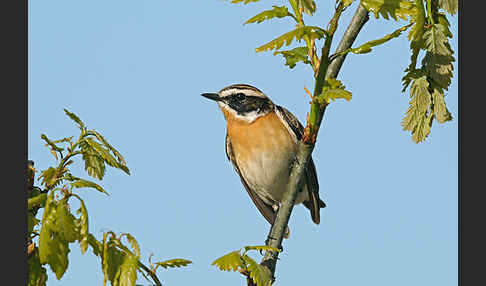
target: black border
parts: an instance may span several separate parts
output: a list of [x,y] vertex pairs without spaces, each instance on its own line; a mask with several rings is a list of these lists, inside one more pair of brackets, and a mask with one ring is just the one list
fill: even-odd
[[1,230],[3,258],[4,257],[2,284],[17,285],[27,285],[28,272],[27,251],[27,199],[26,190],[27,160],[27,43],[28,36],[27,30],[27,0],[22,1],[2,1],[2,16],[0,21],[3,29],[2,38],[2,85],[3,89],[2,100],[2,110],[0,119],[2,124],[1,136],[2,148],[2,154],[8,158],[2,161],[2,199],[1,216],[4,220]]

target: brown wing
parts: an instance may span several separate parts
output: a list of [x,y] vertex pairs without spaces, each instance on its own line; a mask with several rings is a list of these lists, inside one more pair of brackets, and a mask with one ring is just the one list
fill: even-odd
[[228,136],[226,136],[226,155],[233,165],[234,168],[238,174],[244,186],[250,197],[260,212],[271,225],[273,225],[276,213],[272,207],[272,206],[265,203],[249,186],[242,175],[236,162],[233,152],[232,146]]
[[[324,202],[319,198],[319,187],[316,170],[312,157],[311,157],[309,161],[305,170],[304,177],[305,182],[304,182],[307,187],[309,197],[309,201],[304,201],[303,203],[310,211],[312,219],[316,224],[320,224],[320,209],[326,206]],[[301,140],[304,131],[304,127],[299,121],[291,112],[284,108],[280,106],[276,105],[275,111],[284,119],[289,126],[295,136],[297,141]]]

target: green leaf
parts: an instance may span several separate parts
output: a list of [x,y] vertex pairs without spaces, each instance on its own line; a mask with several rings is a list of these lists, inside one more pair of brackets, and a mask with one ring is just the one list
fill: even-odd
[[67,198],[60,201],[57,205],[55,225],[55,228],[62,239],[68,242],[72,242],[76,241],[79,237],[79,233],[77,227],[77,222],[76,224],[77,219],[73,216],[69,210],[69,206],[67,202]]
[[434,85],[446,90],[449,88],[453,75],[453,67],[452,62],[456,61],[453,56],[448,56],[438,55],[433,53],[427,52],[425,56],[422,61],[422,67],[430,78],[433,80]]
[[233,251],[213,261],[211,265],[213,265],[217,266],[220,270],[229,271],[235,271],[240,267],[245,267],[244,261],[242,259],[240,255],[240,251]]
[[260,23],[266,20],[268,20],[274,18],[281,18],[289,16],[295,19],[295,16],[291,13],[289,12],[287,7],[283,6],[272,6],[273,8],[269,10],[264,11],[251,18],[244,23],[245,26],[245,24],[254,23]]
[[84,254],[88,247],[89,243],[89,227],[88,214],[86,206],[84,202],[81,197],[75,194],[72,195],[77,198],[79,200],[80,204],[80,208],[76,211],[80,216],[77,222],[78,227],[79,231],[79,236],[78,240],[80,245],[81,251]]
[[322,93],[319,95],[314,97],[314,98],[318,103],[323,104],[330,103],[331,99],[333,102],[335,99],[342,98],[348,101],[350,101],[352,97],[352,93],[348,91],[345,90],[345,86],[340,81],[333,78],[329,78],[328,80],[327,78]]
[[451,55],[452,51],[448,43],[446,33],[451,31],[446,30],[447,27],[445,27],[441,24],[433,24],[429,29],[425,31],[423,35],[425,42],[425,49],[433,53],[440,55]]
[[66,109],[64,109],[65,112],[67,116],[69,116],[73,121],[77,123],[80,128],[81,129],[82,129],[86,126],[84,124],[76,114],[70,112]]
[[113,146],[109,144],[106,140],[101,134],[94,130],[89,130],[88,132],[93,135],[110,151],[111,151],[116,158],[118,162],[117,166],[116,167],[122,170],[129,175],[130,173],[128,168],[126,167],[126,163],[123,157],[120,152],[116,150]]
[[410,89],[410,95],[411,99],[409,103],[410,105],[406,112],[406,115],[402,121],[403,130],[408,130],[412,132],[412,138],[415,143],[421,142],[427,137],[430,132],[430,128],[432,123],[433,113],[429,110],[432,103],[432,97],[428,90],[429,86],[426,76],[422,76],[413,80]]
[[39,239],[39,246],[38,246],[40,262],[43,264],[48,264],[58,280],[62,277],[66,270],[68,265],[68,255],[69,251],[68,242],[59,234],[59,230],[56,229],[57,209],[57,202],[54,201],[54,191],[51,191],[47,199],[42,220],[41,229]]
[[94,182],[71,176],[70,178],[73,182],[74,181],[71,185],[76,188],[93,188],[99,191],[100,192],[104,193],[107,195],[109,195],[109,193],[102,188],[102,187],[95,183]]
[[181,267],[186,266],[192,263],[192,261],[184,259],[171,259],[169,260],[164,261],[160,262],[158,262],[154,265],[160,266],[166,269],[170,267],[172,268],[177,267]]
[[96,178],[100,180],[102,179],[105,173],[105,161],[91,145],[86,140],[82,140],[79,144],[82,154],[82,158],[85,163],[85,169],[90,176]]
[[119,281],[120,273],[119,269],[123,263],[125,258],[125,254],[119,250],[116,246],[116,237],[114,240],[114,234],[111,232],[104,234],[103,245],[102,264],[102,268],[104,275],[104,284],[105,286],[108,279],[112,285],[116,285]]
[[256,285],[257,286],[270,286],[271,284],[271,279],[269,274],[265,268],[247,255],[243,255],[242,258],[247,266],[247,268],[250,277]]
[[361,0],[361,3],[368,11],[373,12],[376,18],[379,18],[379,15],[386,19],[392,18],[397,21],[401,18],[401,19],[406,20],[417,12],[413,3],[413,1],[399,0]]
[[244,249],[245,250],[243,254],[247,254],[245,253],[250,250],[267,251],[271,251],[278,252],[282,251],[280,249],[265,245],[261,245],[263,246],[245,246]]
[[305,26],[303,27],[299,27],[294,30],[290,31],[271,41],[257,48],[256,47],[256,52],[259,52],[271,50],[277,50],[281,48],[285,44],[287,47],[294,39],[301,40],[306,34],[309,38],[309,40],[315,39],[319,39],[323,38],[326,33],[326,31],[319,27],[313,26]]
[[46,142],[46,146],[50,146],[51,147],[53,151],[57,151],[60,152],[64,150],[64,149],[56,145],[54,142],[47,138],[48,137],[44,134],[41,134],[41,139],[42,139]]
[[444,10],[448,12],[449,14],[454,15],[458,10],[458,1],[456,0],[438,0],[438,4],[439,8]]
[[291,69],[295,67],[297,62],[301,61],[306,64],[311,64],[311,63],[308,57],[308,48],[306,47],[298,47],[291,50],[283,51],[276,51],[275,50],[274,55],[281,54],[285,59],[286,60],[285,65],[289,66]]
[[138,259],[140,256],[140,249],[139,245],[137,241],[131,234],[127,233],[122,233],[120,237],[125,236],[130,244],[131,248],[134,250],[133,252]]
[[138,260],[138,258],[134,256],[128,255],[126,255],[123,262],[118,271],[119,271],[119,282],[115,285],[122,286],[134,286],[136,282],[137,278]]
[[28,260],[29,269],[28,286],[45,286],[48,278],[46,269],[43,267],[40,261],[38,252],[36,249],[31,255],[28,259]]
[[440,93],[438,89],[434,89],[433,94],[432,92],[433,106],[434,106],[433,111],[435,117],[439,123],[444,123],[453,119],[451,114],[447,108],[444,99],[444,94]]
[[59,181],[57,175],[57,169],[52,167],[49,167],[48,169],[42,172],[40,177],[38,178],[43,180],[40,182],[46,186],[46,188],[50,188],[54,187],[59,184]]
[[352,52],[356,54],[360,54],[367,53],[371,51],[373,46],[374,47],[380,45],[387,42],[388,41],[401,35],[401,33],[409,28],[409,27],[414,24],[412,23],[398,29],[392,33],[387,35],[382,38],[375,40],[370,41],[356,48],[351,48],[337,54],[338,55],[343,55]]
[[314,1],[315,0],[297,0],[298,4],[298,7],[303,9],[303,12],[311,16],[312,16],[316,9],[316,5]]

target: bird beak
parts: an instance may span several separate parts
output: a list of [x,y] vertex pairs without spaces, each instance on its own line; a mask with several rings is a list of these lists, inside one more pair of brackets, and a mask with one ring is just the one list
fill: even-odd
[[202,95],[202,96],[215,101],[220,101],[221,99],[217,93],[204,93],[200,95]]

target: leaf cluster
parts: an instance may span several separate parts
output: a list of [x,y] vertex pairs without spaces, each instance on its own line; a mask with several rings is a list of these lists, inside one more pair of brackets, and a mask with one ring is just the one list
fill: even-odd
[[231,252],[215,260],[212,264],[224,271],[239,271],[250,277],[257,286],[266,286],[271,285],[272,281],[271,276],[267,268],[259,264],[246,253],[251,250],[259,250],[257,251],[269,250],[279,252],[280,250],[269,246],[263,245],[265,246],[245,246],[242,253],[242,249]]
[[391,18],[397,21],[400,19],[407,20],[416,13],[416,9],[414,1],[400,0],[361,0],[361,4],[369,11],[373,13],[376,18],[382,17],[387,20]]
[[[27,180],[28,184],[28,230],[27,239],[30,251],[28,259],[29,267],[29,286],[45,286],[47,279],[46,265],[50,267],[58,280],[62,278],[68,267],[69,262],[68,255],[70,251],[71,244],[78,243],[83,254],[91,246],[93,254],[101,259],[104,276],[104,285],[109,280],[112,286],[124,285],[135,285],[137,277],[137,272],[141,272],[145,277],[149,276],[156,285],[161,285],[156,274],[156,268],[150,269],[140,262],[140,249],[138,243],[132,235],[124,233],[117,237],[112,231],[104,233],[103,240],[99,242],[89,231],[89,224],[87,208],[82,198],[74,190],[87,188],[92,189],[108,195],[107,191],[95,182],[72,175],[69,167],[76,157],[81,158],[84,163],[87,174],[95,179],[102,180],[105,174],[106,165],[122,170],[125,174],[130,174],[124,158],[98,131],[87,128],[77,115],[64,109],[67,116],[76,123],[80,130],[80,135],[75,142],[71,136],[57,140],[51,140],[44,134],[40,136],[57,161],[57,166],[52,166],[41,172],[40,178],[42,188],[33,186],[34,176],[36,171],[32,162],[28,164]],[[192,262],[182,259],[175,259],[157,263],[157,265],[165,268],[185,266]],[[72,213],[70,202],[72,198],[76,199],[80,206],[76,211]],[[42,220],[35,218],[39,209],[43,209]],[[122,238],[127,240],[129,247],[122,243]],[[38,246],[35,245],[34,239],[38,239]]]
[[[386,19],[392,18],[396,20],[409,20],[409,24],[401,28],[379,40],[369,42],[357,48],[348,50],[340,54],[351,52],[358,53],[365,53],[371,51],[371,47],[385,42],[400,35],[406,29],[411,26],[408,36],[411,52],[411,62],[405,71],[405,75],[402,79],[404,93],[410,87],[410,97],[409,106],[401,123],[404,130],[411,131],[413,141],[417,143],[423,141],[430,133],[431,127],[435,118],[440,124],[452,120],[452,116],[447,107],[444,99],[446,91],[450,85],[453,74],[454,53],[450,46],[448,39],[453,37],[449,29],[449,23],[445,14],[439,11],[444,10],[453,16],[457,11],[457,0],[361,0],[361,4],[369,11],[374,13],[377,19],[380,15]],[[425,52],[420,68],[416,67],[420,51]]]
[[[409,87],[410,97],[409,106],[401,123],[404,130],[411,131],[413,141],[417,143],[423,141],[429,135],[434,119],[441,124],[453,119],[445,103],[445,92],[450,86],[453,73],[454,52],[449,43],[449,38],[453,38],[449,27],[449,23],[445,14],[438,11],[442,9],[453,15],[457,10],[457,1],[434,1],[428,0],[426,10],[422,1],[416,1],[417,13],[413,18],[415,23],[408,36],[412,53],[410,64],[405,71],[406,73],[402,80],[404,92]],[[420,52],[425,52],[420,68],[416,67]]]
[[[281,54],[286,60],[285,64],[290,68],[294,68],[297,62],[302,62],[311,66],[315,70],[317,67],[315,51],[313,44],[316,40],[323,39],[326,35],[326,30],[316,26],[309,26],[305,25],[303,17],[304,14],[312,16],[316,10],[316,4],[314,0],[289,0],[291,10],[286,6],[272,6],[272,9],[265,10],[244,22],[244,24],[255,23],[261,23],[276,18],[292,18],[296,25],[295,29],[283,34],[276,38],[256,48],[256,52],[270,51],[274,50],[274,55]],[[288,46],[295,41],[300,41],[304,39],[307,45],[284,51],[279,50],[284,46]],[[242,3],[243,1],[234,0],[232,3]],[[250,2],[258,2],[256,1],[244,1],[244,5]],[[353,2],[349,0],[345,2]]]

